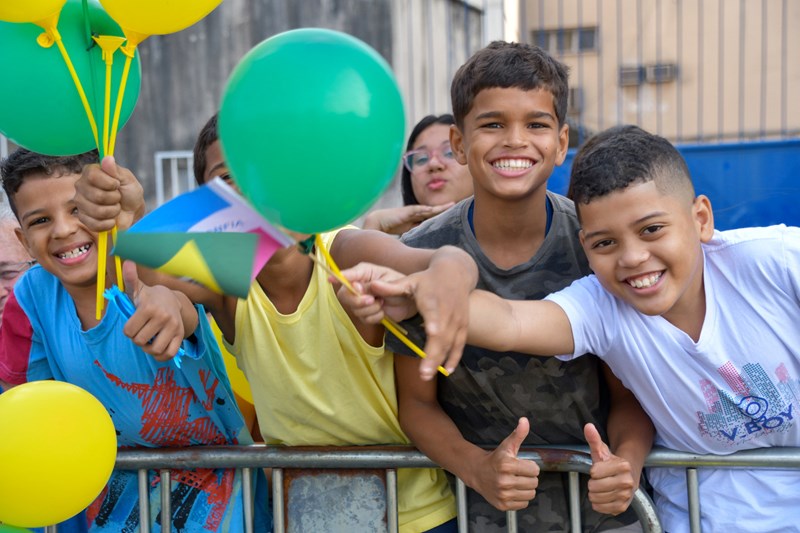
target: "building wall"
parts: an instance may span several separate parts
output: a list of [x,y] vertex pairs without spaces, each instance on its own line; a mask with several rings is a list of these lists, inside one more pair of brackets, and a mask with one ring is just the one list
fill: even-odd
[[[596,49],[581,52],[550,50],[571,68],[570,86],[580,89],[580,102],[573,111],[574,118],[590,130],[598,130],[620,123],[634,123],[677,142],[708,142],[796,136],[800,131],[800,102],[792,96],[800,91],[800,34],[792,30],[800,24],[800,2],[789,0],[751,0],[740,2],[729,0],[523,0],[521,4],[522,34],[529,42],[537,42],[544,31],[569,33],[578,28],[597,28]],[[675,65],[674,79],[657,84],[646,76],[646,66]],[[620,84],[620,68],[644,69],[642,82],[624,86]]]

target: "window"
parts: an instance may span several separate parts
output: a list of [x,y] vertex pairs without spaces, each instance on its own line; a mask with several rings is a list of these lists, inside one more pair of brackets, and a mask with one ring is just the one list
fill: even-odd
[[551,54],[578,53],[597,50],[597,27],[588,27],[586,28],[535,30],[531,32],[531,41],[535,44],[546,50]]

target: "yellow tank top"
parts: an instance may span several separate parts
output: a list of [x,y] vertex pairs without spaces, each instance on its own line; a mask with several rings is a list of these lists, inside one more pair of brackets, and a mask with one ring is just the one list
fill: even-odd
[[[256,281],[252,284],[247,299],[239,301],[236,312],[234,345],[226,344],[249,381],[262,436],[267,444],[295,446],[405,444],[410,442],[399,427],[392,353],[382,347],[374,347],[365,342],[340,304],[325,272],[316,265],[307,290],[295,312],[287,315],[279,313]],[[398,476],[400,530],[405,533],[426,531],[456,516],[454,500],[443,471],[436,469],[399,469]],[[323,234],[323,241],[329,250],[336,233]]]

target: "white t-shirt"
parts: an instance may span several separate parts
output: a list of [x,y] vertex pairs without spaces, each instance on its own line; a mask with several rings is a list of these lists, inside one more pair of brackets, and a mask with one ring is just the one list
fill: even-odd
[[[564,360],[588,352],[598,354],[636,396],[657,429],[656,444],[679,451],[726,455],[740,450],[774,446],[800,446],[800,330],[800,227],[775,226],[719,232],[704,246],[704,283],[708,308],[698,343],[660,316],[646,316],[607,292],[592,275],[547,298],[561,305],[570,319],[576,352]],[[795,470],[699,469],[703,531],[800,531],[800,474]],[[668,533],[688,531],[686,484],[684,469],[654,468],[648,474],[655,490],[660,519]]]

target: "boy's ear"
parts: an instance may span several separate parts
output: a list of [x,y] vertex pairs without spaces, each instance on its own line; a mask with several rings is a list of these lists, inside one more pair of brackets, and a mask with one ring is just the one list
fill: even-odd
[[559,131],[558,148],[557,155],[555,163],[557,166],[561,165],[564,161],[566,157],[569,146],[569,125],[565,122],[561,127]]
[[695,198],[692,209],[695,222],[701,242],[706,243],[712,238],[714,231],[714,225],[713,212],[709,198],[704,195],[700,195]]
[[450,125],[450,142],[451,148],[455,157],[456,161],[462,165],[467,165],[467,160],[464,148],[464,140],[463,135],[456,125]]
[[31,257],[34,257],[28,244],[28,241],[24,232],[19,226],[14,229],[16,237]]

